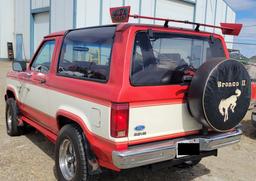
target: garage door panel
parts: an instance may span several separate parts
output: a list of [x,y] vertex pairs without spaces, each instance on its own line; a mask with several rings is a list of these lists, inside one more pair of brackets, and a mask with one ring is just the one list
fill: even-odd
[[42,40],[44,36],[49,34],[49,13],[47,12],[43,13],[39,13],[34,15],[34,51],[36,50]]

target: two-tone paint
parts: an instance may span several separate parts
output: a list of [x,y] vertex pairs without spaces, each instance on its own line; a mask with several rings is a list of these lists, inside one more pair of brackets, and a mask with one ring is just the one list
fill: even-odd
[[[155,31],[194,35],[208,37],[212,35],[222,41],[226,57],[230,58],[223,39],[221,36],[204,32],[196,32],[192,30],[173,28],[165,28],[161,26],[126,24],[121,24],[116,27],[115,37],[112,51],[109,80],[105,83],[70,78],[57,75],[57,67],[62,43],[65,36],[66,32],[55,33],[45,37],[31,61],[26,72],[15,72],[11,71],[8,73],[6,90],[14,94],[22,114],[21,119],[35,127],[55,143],[60,127],[63,116],[79,124],[90,144],[92,149],[96,156],[100,165],[118,171],[119,169],[112,164],[112,152],[115,150],[126,150],[131,145],[167,139],[180,137],[193,134],[197,134],[202,127],[196,120],[191,117],[187,109],[185,93],[188,91],[188,85],[139,86],[135,87],[130,84],[130,78],[132,54],[136,32],[151,29]],[[115,138],[111,137],[110,129],[111,107],[112,103],[129,103],[129,125],[128,136],[123,138]],[[30,67],[43,44],[50,40],[55,40],[55,47],[49,73],[45,74],[33,71]],[[134,134],[140,130],[135,129],[139,125],[143,125],[145,134]],[[42,78],[45,82],[41,83]]]

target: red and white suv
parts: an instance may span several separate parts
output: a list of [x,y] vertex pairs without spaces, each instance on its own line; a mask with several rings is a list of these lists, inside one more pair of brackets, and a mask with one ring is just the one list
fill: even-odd
[[[171,165],[179,164],[188,165],[193,165],[199,162],[202,157],[217,155],[218,148],[239,142],[242,132],[237,126],[245,114],[249,105],[251,93],[250,79],[242,64],[230,59],[223,37],[217,34],[200,31],[200,26],[208,26],[222,29],[223,33],[230,34],[238,34],[242,25],[230,24],[224,24],[220,27],[199,24],[195,24],[195,29],[170,28],[167,23],[173,20],[164,20],[166,25],[119,24],[76,29],[51,34],[45,37],[28,65],[24,62],[14,62],[12,71],[8,73],[5,99],[6,103],[6,118],[7,132],[11,137],[24,133],[27,124],[34,127],[56,144],[56,167],[59,180],[93,180],[103,167],[116,171],[166,161]],[[116,21],[127,21],[127,17],[140,18],[135,15],[129,15],[128,8],[120,8],[111,10],[112,18]],[[183,22],[189,24],[194,24],[189,22]]]

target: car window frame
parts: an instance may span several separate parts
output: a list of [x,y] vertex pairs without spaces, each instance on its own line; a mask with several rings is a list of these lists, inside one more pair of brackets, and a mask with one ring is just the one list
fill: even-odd
[[[132,80],[132,73],[133,57],[134,59],[133,54],[134,53],[136,46],[135,48],[136,39],[136,35],[141,32],[145,32],[145,34],[148,30],[152,30],[153,29],[149,29],[145,30],[139,30],[134,33],[133,40],[133,47],[131,51],[131,55],[130,62],[129,67],[130,65],[129,78],[129,82],[132,87],[146,87],[169,86],[187,86],[191,84],[188,82],[175,83],[169,84],[146,84],[144,85],[134,84]],[[162,33],[174,35],[185,35],[193,37],[206,38],[211,36],[214,34],[198,35],[192,34],[189,32],[184,33],[182,32],[169,32],[157,30],[153,30],[153,32],[160,33]],[[214,36],[214,38],[219,40],[221,45],[223,49],[224,56],[226,56],[223,58],[227,59],[227,56],[225,50],[224,43],[220,37],[218,36]]]
[[[83,28],[75,29],[67,31],[64,35],[62,40],[59,52],[57,64],[56,71],[55,75],[58,76],[68,78],[80,80],[89,81],[99,83],[104,83],[104,84],[108,83],[109,79],[110,79],[111,69],[112,57],[113,49],[115,41],[117,26],[118,25],[106,25],[104,26],[95,26]],[[80,77],[68,75],[64,75],[62,74],[58,71],[61,57],[61,54],[63,50],[64,42],[65,38],[68,34],[69,33],[73,31],[86,29],[101,28],[103,27],[112,27],[114,28],[113,41],[111,47],[110,53],[110,57],[108,71],[108,75],[106,80],[97,79],[93,78]]]
[[[48,75],[51,69],[52,64],[54,60],[53,61],[55,50],[56,52],[56,45],[57,45],[56,41],[57,43],[56,39],[45,39],[47,40],[43,40],[37,49],[37,50],[32,58],[32,60],[29,65],[29,70],[34,72],[41,73],[47,75]],[[50,64],[49,69],[47,73],[46,72],[42,72],[34,70],[32,70],[32,66],[35,61],[39,55],[42,49],[47,42],[52,42],[50,41],[54,42],[54,47],[52,55],[50,62]]]

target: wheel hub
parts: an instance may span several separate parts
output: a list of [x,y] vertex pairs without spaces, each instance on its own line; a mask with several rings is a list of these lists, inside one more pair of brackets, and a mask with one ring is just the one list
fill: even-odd
[[7,124],[8,130],[11,130],[12,128],[12,118],[10,109],[8,109],[7,112]]
[[65,139],[62,143],[60,147],[59,154],[59,163],[60,169],[64,178],[67,180],[71,180],[75,177],[76,173],[77,162],[76,161],[76,156],[72,142],[68,139]]

